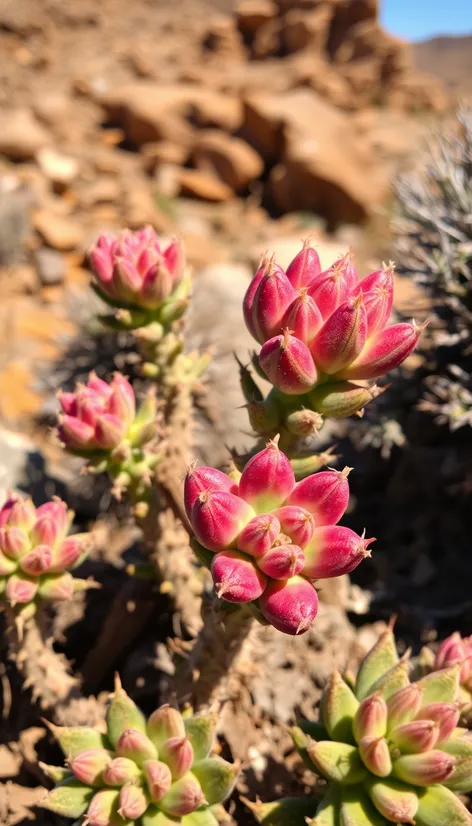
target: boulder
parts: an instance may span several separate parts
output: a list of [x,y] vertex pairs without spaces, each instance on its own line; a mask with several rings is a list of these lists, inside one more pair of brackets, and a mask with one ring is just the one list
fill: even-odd
[[237,6],[235,12],[238,28],[245,38],[251,41],[258,29],[265,23],[275,18],[278,12],[277,7],[271,0],[243,0]]
[[5,155],[12,160],[22,161],[32,159],[39,150],[49,142],[49,135],[28,109],[14,109],[9,111],[3,110],[0,115],[0,155]]
[[229,186],[210,173],[196,169],[181,169],[178,174],[178,179],[180,186],[180,192],[182,196],[194,197],[203,200],[213,202],[224,202],[233,198],[233,191]]
[[56,250],[65,251],[77,248],[81,245],[84,235],[83,231],[79,224],[73,219],[59,215],[47,209],[42,209],[33,214],[33,224],[36,230],[46,243],[49,246]]
[[210,130],[202,134],[197,143],[192,158],[194,165],[199,169],[212,173],[230,187],[235,192],[239,192],[247,188],[250,182],[260,177],[264,169],[264,163],[256,151],[248,144],[240,138],[232,137],[216,130]]
[[358,136],[349,116],[341,112],[310,90],[299,89],[280,95],[255,95],[246,101],[245,137],[266,157],[279,159],[270,177],[270,193],[277,209],[281,211],[309,210],[324,215],[331,227],[342,222],[355,223],[364,219],[385,198],[387,187],[383,175],[374,167],[367,147]]
[[185,147],[193,146],[195,138],[195,130],[190,121],[197,123],[200,127],[217,127],[227,131],[236,131],[240,125],[242,117],[242,108],[240,102],[236,97],[190,84],[163,85],[142,81],[127,84],[98,96],[98,100],[105,110],[110,120],[120,125],[124,130],[128,139],[138,146],[148,143],[166,141]]
[[317,52],[324,52],[328,41],[331,20],[333,15],[333,8],[326,3],[309,12],[294,9],[288,12],[285,16],[282,27],[282,44],[285,52],[292,53],[307,49]]

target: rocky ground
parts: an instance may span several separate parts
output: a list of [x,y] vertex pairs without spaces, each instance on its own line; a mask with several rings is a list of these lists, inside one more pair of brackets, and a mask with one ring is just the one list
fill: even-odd
[[[238,5],[185,0],[174,13],[165,2],[113,0],[0,0],[0,166],[0,491],[22,483],[37,496],[66,495],[85,525],[110,508],[107,490],[78,478],[78,465],[65,460],[48,429],[54,419],[54,391],[98,364],[111,370],[115,364],[134,372],[128,339],[101,334],[94,318],[100,308],[88,288],[87,250],[100,231],[149,224],[165,235],[182,234],[195,276],[195,292],[188,333],[191,343],[217,348],[209,372],[209,403],[198,424],[197,451],[206,462],[223,462],[228,442],[240,446],[250,440],[232,356],[235,349],[243,356],[253,344],[242,323],[240,301],[261,254],[269,247],[285,266],[299,249],[301,238],[311,236],[325,266],[351,246],[361,270],[390,255],[390,182],[394,173],[413,164],[431,124],[447,109],[448,101],[440,84],[415,70],[408,46],[386,34],[379,25],[375,0],[244,0]],[[275,791],[291,789],[279,760],[288,744],[285,727],[288,706],[309,707],[314,689],[334,663],[343,665],[351,648],[357,658],[370,646],[377,625],[354,630],[346,621],[345,610],[362,625],[370,595],[345,582],[337,593],[326,590],[319,628],[303,645],[278,650],[275,645],[251,699],[260,711],[265,737],[259,748],[236,737],[232,751],[250,752],[249,792],[269,791],[262,779],[269,763]],[[151,702],[152,679],[138,694],[138,677],[155,672],[157,621],[162,641],[173,631],[168,602],[152,598],[139,650],[116,649],[103,663],[103,637],[96,640],[116,591],[125,599],[128,578],[120,558],[133,559],[134,533],[118,525],[122,514],[111,507],[112,517],[102,521],[103,540],[89,570],[105,587],[86,604],[59,614],[56,627],[66,654],[82,671],[91,692],[111,688],[111,670],[118,664],[125,682],[145,705]],[[55,758],[35,710],[12,668],[0,665],[0,682],[5,729],[0,756],[0,823],[12,826],[32,820],[43,777],[35,765],[37,751],[43,759]],[[399,281],[396,309],[425,316],[425,301],[411,284]],[[294,661],[302,674],[292,695]],[[61,822],[38,815],[38,826]],[[244,703],[237,730],[244,730]],[[269,677],[278,687],[267,693]],[[246,811],[238,822],[250,823]],[[269,760],[270,742],[277,744]]]

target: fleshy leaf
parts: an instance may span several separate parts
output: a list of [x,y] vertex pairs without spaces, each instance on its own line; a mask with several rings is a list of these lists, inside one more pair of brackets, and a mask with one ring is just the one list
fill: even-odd
[[215,719],[210,715],[197,715],[184,719],[185,730],[193,748],[194,754],[194,760],[197,761],[207,757],[213,744],[215,732]]
[[174,818],[166,814],[158,809],[157,806],[151,805],[141,817],[139,821],[140,826],[179,826],[185,822],[187,822],[186,818],[183,819],[179,818]]
[[316,772],[317,771],[316,767],[309,755],[307,750],[310,743],[310,739],[300,727],[291,727],[290,733],[297,752],[309,770]]
[[363,790],[358,788],[351,789],[343,789],[341,797],[340,810],[340,826],[386,826],[387,822],[375,808]]
[[245,800],[246,805],[250,808],[258,823],[263,824],[263,826],[306,826],[307,818],[314,816],[319,802],[313,798],[305,798],[287,797],[274,802],[265,803],[259,802],[252,804]]
[[455,792],[463,793],[463,794],[472,792],[472,757],[459,762],[453,773],[446,781],[443,781],[443,785]]
[[340,788],[332,783],[328,788],[316,811],[316,815],[314,819],[309,822],[309,826],[339,826],[339,819],[340,813],[339,809],[340,795]]
[[399,660],[396,649],[394,636],[392,631],[389,627],[379,638],[376,644],[365,656],[359,668],[356,683],[356,695],[359,700],[365,699],[373,690],[373,686],[384,674],[395,666]]
[[355,743],[352,726],[354,716],[360,703],[347,685],[338,671],[334,671],[329,680],[323,692],[321,703],[321,717],[332,740],[353,744]]
[[382,779],[371,779],[365,784],[366,790],[372,802],[381,815],[391,822],[412,823],[418,807],[418,802],[417,791],[413,787],[388,778]]
[[458,699],[459,689],[460,667],[461,666],[457,665],[452,667],[440,670],[427,675],[418,682],[419,686],[423,689],[423,697],[422,704],[423,706],[434,703],[443,702],[453,703]]
[[94,794],[95,790],[82,784],[74,778],[68,778],[55,788],[50,791],[45,799],[40,802],[40,806],[64,817],[76,818],[81,816],[87,809]]
[[91,749],[100,748],[109,748],[110,744],[107,737],[95,729],[84,727],[60,727],[48,722],[48,727],[59,744],[64,754],[68,758],[72,758],[81,752]]
[[345,785],[350,785],[362,782],[367,776],[367,770],[362,762],[358,749],[348,744],[325,741],[315,743],[311,743],[308,748],[308,753],[320,774],[327,779]]
[[240,767],[236,764],[233,765],[218,757],[210,757],[195,763],[192,767],[192,772],[199,781],[208,805],[214,805],[223,802],[231,792],[234,786]]
[[146,734],[146,721],[144,716],[133,701],[127,694],[122,687],[118,675],[115,675],[115,689],[114,694],[108,709],[106,718],[108,735],[111,742],[115,747],[121,735],[125,730],[132,729],[138,730],[142,733]]
[[182,818],[182,826],[218,826],[218,820],[210,809],[204,809],[187,815]]
[[419,797],[419,805],[415,820],[416,826],[451,826],[469,826],[472,822],[472,817],[453,792],[441,785],[427,787]]
[[409,685],[409,679],[407,671],[407,662],[402,659],[388,671],[379,678],[373,685],[370,693],[379,692],[383,699],[387,700],[391,697],[398,691]]

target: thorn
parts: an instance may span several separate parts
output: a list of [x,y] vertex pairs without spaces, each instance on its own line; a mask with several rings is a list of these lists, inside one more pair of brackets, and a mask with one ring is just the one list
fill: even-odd
[[267,448],[272,448],[278,450],[279,450],[279,448],[280,434],[276,434],[273,438],[273,439],[269,440],[266,445]]
[[119,673],[116,671],[114,674],[114,690],[115,694],[122,690],[122,685]]

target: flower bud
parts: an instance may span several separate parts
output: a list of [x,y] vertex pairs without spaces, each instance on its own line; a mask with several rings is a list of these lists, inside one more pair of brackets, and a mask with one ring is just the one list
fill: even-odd
[[31,539],[34,545],[39,545],[54,546],[59,534],[59,528],[54,519],[46,514],[36,521],[31,532]]
[[319,310],[315,302],[308,293],[306,288],[302,288],[287,309],[283,319],[283,326],[289,329],[295,337],[301,340],[309,347],[310,347],[318,331],[323,326],[323,319]]
[[120,373],[116,373],[110,385],[111,393],[107,403],[107,411],[126,425],[130,425],[134,420],[136,413],[136,404],[134,392],[132,387],[128,380]]
[[259,606],[263,615],[277,630],[290,635],[298,635],[307,631],[315,618],[318,610],[318,599],[316,591],[310,581],[301,576],[296,576],[286,581],[270,581],[267,586],[259,601]]
[[143,765],[143,771],[150,797],[153,802],[159,802],[168,792],[172,784],[172,775],[169,766],[165,763],[158,760],[148,760]]
[[353,732],[357,743],[365,737],[371,737],[375,738],[384,737],[387,731],[387,705],[384,699],[378,694],[373,694],[363,700],[356,712],[353,722]]
[[23,499],[14,494],[5,502],[0,511],[0,527],[18,528],[27,533],[30,531],[36,519],[36,510],[31,499],[28,497]]
[[118,813],[123,819],[127,818],[133,821],[138,819],[146,811],[148,804],[148,798],[144,789],[140,786],[133,783],[128,783],[122,787],[119,793],[119,806]]
[[415,718],[421,706],[423,691],[417,683],[413,683],[394,693],[387,701],[388,711],[388,725],[389,731],[397,726],[410,721]]
[[359,750],[361,758],[364,764],[369,771],[379,777],[386,777],[392,772],[392,764],[388,745],[386,740],[382,737],[363,737],[359,743]]
[[58,547],[53,550],[52,561],[50,568],[50,572],[58,573],[74,567],[79,560],[81,556],[87,552],[90,539],[88,534],[75,535],[68,537],[62,541]]
[[17,604],[25,604],[32,601],[36,596],[38,589],[38,581],[29,578],[25,575],[12,574],[7,580],[5,594],[6,598],[13,608]]
[[392,309],[394,288],[393,283],[393,276],[394,266],[392,263],[384,269],[373,272],[366,276],[356,285],[353,294],[356,295],[362,292],[367,316],[367,335],[369,337],[378,330],[383,329],[389,318]]
[[281,529],[281,525],[275,514],[270,513],[266,514],[261,514],[253,518],[243,529],[240,534],[238,540],[238,549],[241,551],[254,557],[261,557],[271,548]]
[[311,513],[315,517],[316,528],[326,525],[334,525],[339,521],[345,512],[349,501],[349,484],[347,478],[352,468],[346,468],[341,472],[333,470],[318,472],[307,477],[297,484],[290,495],[288,503],[303,508]]
[[93,826],[118,826],[118,819],[119,791],[110,789],[103,789],[95,793],[87,810],[86,823]]
[[277,518],[282,533],[290,538],[292,542],[302,548],[309,544],[313,536],[315,525],[315,520],[312,514],[307,510],[302,507],[294,505],[286,505],[273,512],[272,516]]
[[193,763],[194,758],[193,749],[189,739],[186,737],[174,737],[169,739],[164,743],[159,751],[160,759],[167,764],[171,771],[172,777],[175,780],[180,778],[189,771]]
[[295,486],[295,477],[289,460],[278,447],[278,438],[268,442],[267,447],[251,458],[243,470],[239,483],[239,495],[259,512],[271,510],[284,502]]
[[309,395],[310,403],[317,412],[328,418],[339,419],[348,417],[362,410],[369,402],[377,397],[383,391],[375,386],[371,387],[365,387],[361,385],[345,381],[347,382],[330,382],[315,388]]
[[375,333],[367,342],[357,359],[339,370],[339,377],[345,379],[363,380],[376,378],[399,366],[413,351],[418,341],[422,328],[408,323],[399,323]]
[[337,577],[352,572],[366,557],[371,556],[367,546],[376,540],[372,538],[366,540],[347,527],[329,525],[315,529],[311,542],[304,550],[306,561],[304,574],[312,579]]
[[270,265],[277,266],[265,255],[262,259],[260,265],[253,278],[247,290],[243,300],[243,313],[246,326],[249,331],[254,338],[257,339],[257,333],[253,313],[254,299],[259,286],[262,280],[267,273]]
[[439,730],[437,725],[433,720],[421,719],[402,724],[390,731],[389,737],[392,743],[404,754],[414,754],[431,750],[436,745]]
[[369,796],[378,812],[390,822],[399,823],[414,823],[414,817],[418,808],[418,797],[412,788],[404,785],[394,780],[388,779],[384,780],[369,780],[366,785]]
[[105,784],[111,786],[118,787],[122,786],[126,783],[135,780],[142,774],[135,762],[125,757],[116,757],[110,761],[104,769],[102,779]]
[[146,721],[144,716],[133,700],[131,699],[123,688],[118,673],[115,677],[114,693],[110,702],[107,711],[106,720],[108,737],[113,745],[116,746],[122,734],[130,729],[135,730],[144,735],[146,732]]
[[313,279],[320,274],[321,270],[320,258],[316,250],[310,246],[309,241],[305,241],[302,250],[297,254],[288,267],[286,273],[287,277],[294,288],[299,289],[308,286]]
[[421,708],[416,715],[416,720],[427,720],[432,721],[438,726],[438,734],[436,744],[439,744],[449,739],[458,724],[460,716],[460,712],[456,705],[449,703],[432,703]]
[[257,564],[261,571],[269,577],[278,580],[286,580],[300,574],[303,570],[305,563],[305,558],[301,548],[293,544],[283,545],[271,547],[262,557],[258,559]]
[[246,407],[250,423],[253,430],[260,435],[265,435],[274,433],[278,428],[280,421],[279,413],[275,405],[271,404],[269,399],[262,401],[255,400],[248,402]]
[[103,414],[97,418],[95,427],[94,436],[97,445],[103,449],[108,450],[116,448],[122,441],[124,437],[126,428],[125,423],[121,421],[118,417],[110,414]]
[[52,562],[52,553],[50,548],[46,545],[38,545],[24,555],[20,560],[20,566],[24,573],[33,576],[39,576],[49,570]]
[[435,750],[417,754],[403,755],[394,761],[393,770],[396,777],[405,782],[418,786],[429,786],[438,783],[442,783],[453,773],[456,763],[455,758],[441,751]]
[[52,574],[42,577],[38,591],[39,596],[44,599],[57,601],[56,600],[64,601],[72,598],[74,591],[74,579],[69,572],[58,574]]
[[26,532],[19,528],[7,525],[7,527],[0,529],[0,546],[5,555],[14,560],[17,560],[29,550],[31,546],[31,542]]
[[59,437],[64,445],[68,448],[75,450],[80,450],[87,449],[92,441],[94,436],[94,428],[77,418],[65,415],[66,416],[59,416],[59,425],[58,429]]
[[189,772],[174,783],[172,785],[169,791],[160,801],[160,808],[166,813],[175,817],[182,817],[195,811],[203,805],[205,801],[204,795],[200,785],[197,779],[193,774]]
[[187,515],[190,519],[193,506],[201,493],[212,493],[217,491],[221,491],[234,494],[238,493],[238,487],[232,479],[224,473],[216,469],[209,467],[194,467],[189,469],[185,477],[184,490],[184,502]]
[[298,395],[306,393],[314,387],[317,377],[317,373],[313,358],[307,346],[300,340],[290,335],[289,331],[285,330],[283,334],[270,339],[263,345],[259,357],[259,362],[267,377],[274,386],[283,393],[290,395]]
[[365,344],[367,335],[367,319],[362,294],[340,305],[326,321],[316,337],[310,349],[318,369],[329,374],[336,374],[354,361],[361,352]]
[[253,323],[256,334],[256,339],[262,344],[281,332],[283,319],[286,311],[296,295],[294,290],[283,270],[274,266],[269,266],[268,272],[262,278],[254,296],[252,311]]
[[239,764],[231,764],[219,757],[209,757],[195,764],[192,773],[197,779],[202,789],[207,805],[212,806],[220,804],[227,798],[234,788],[235,782],[239,773]]
[[159,750],[168,739],[175,737],[182,738],[186,736],[186,731],[183,718],[178,710],[168,705],[164,705],[154,711],[149,718],[147,724],[147,734],[150,739],[158,750]]
[[327,270],[320,273],[313,278],[308,288],[309,295],[314,299],[320,311],[322,316],[325,320],[330,317],[337,307],[341,305],[347,298],[350,288],[350,277],[347,272],[344,259],[339,259]]
[[104,749],[93,749],[81,752],[71,759],[70,764],[70,768],[76,778],[86,785],[93,786],[101,785],[103,771],[111,761],[113,756],[112,752]]
[[251,559],[236,551],[222,551],[214,555],[211,567],[211,571],[216,592],[218,597],[230,602],[241,603],[250,602],[260,597],[266,585],[266,578],[255,566]]
[[305,437],[316,434],[320,429],[323,423],[323,420],[320,414],[310,409],[303,408],[295,411],[288,414],[285,419],[285,425],[288,431],[298,436]]
[[191,519],[193,529],[198,540],[203,546],[213,551],[220,551],[235,544],[238,537],[242,530],[255,515],[253,508],[243,499],[233,494],[222,491],[210,492],[205,491],[199,495],[192,508]]
[[134,761],[138,766],[142,766],[145,761],[151,759],[157,759],[157,752],[156,748],[149,738],[141,732],[135,729],[126,729],[120,736],[116,744],[116,752],[117,756],[122,756]]

